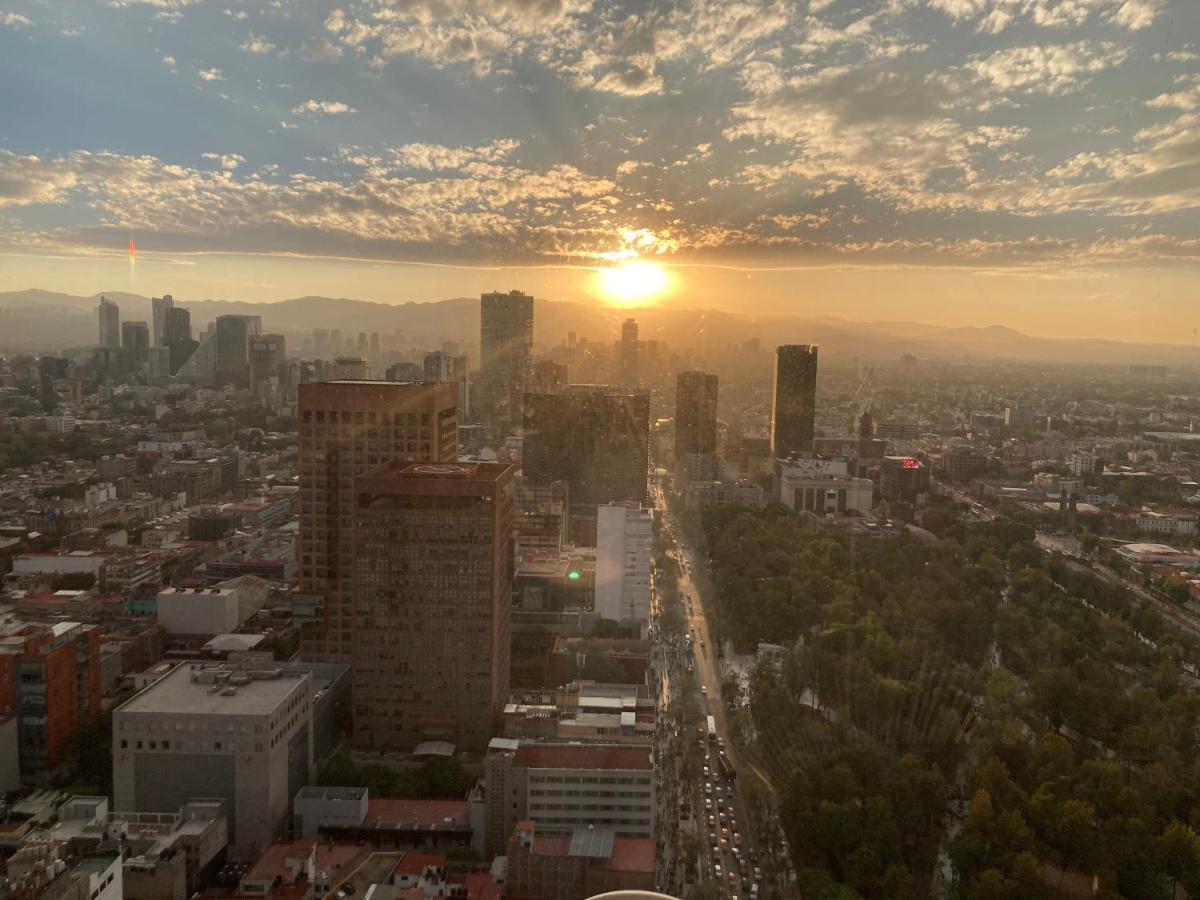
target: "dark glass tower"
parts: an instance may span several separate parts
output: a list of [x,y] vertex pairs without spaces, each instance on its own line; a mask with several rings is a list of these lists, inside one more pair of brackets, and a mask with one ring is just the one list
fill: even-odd
[[780,345],[776,350],[771,421],[771,449],[774,459],[812,452],[814,439],[818,350],[817,345]]

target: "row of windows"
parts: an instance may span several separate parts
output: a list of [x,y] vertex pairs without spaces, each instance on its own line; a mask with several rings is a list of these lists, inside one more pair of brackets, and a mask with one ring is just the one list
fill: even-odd
[[608,804],[569,804],[540,803],[529,805],[531,818],[540,819],[542,818],[534,813],[552,810],[574,811],[580,813],[605,812],[643,812],[648,814],[651,810],[651,806],[647,804],[618,805]]
[[302,421],[333,424],[338,422],[358,424],[391,424],[414,427],[418,424],[427,427],[431,425],[431,417],[429,413],[396,413],[368,411],[332,410],[306,410],[302,414]]
[[[239,747],[236,742],[228,741],[208,741],[177,740],[173,742],[166,739],[160,740],[136,740],[133,745],[135,749],[163,750],[206,751],[229,751],[234,753],[238,752]],[[130,741],[127,739],[120,739],[120,749],[130,749]],[[254,743],[254,752],[263,752],[263,743]],[[251,745],[245,744],[242,748],[248,751]]]
[[576,791],[564,790],[560,791],[548,790],[530,790],[530,795],[540,797],[601,797],[632,798],[645,797],[647,792],[643,791]]
[[579,776],[565,776],[529,775],[529,783],[598,784],[636,784],[649,785],[652,780],[650,776],[601,777]]

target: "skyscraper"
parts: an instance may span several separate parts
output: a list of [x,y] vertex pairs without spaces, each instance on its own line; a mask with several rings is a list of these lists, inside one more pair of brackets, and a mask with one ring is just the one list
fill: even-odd
[[815,426],[816,390],[818,351],[817,345],[781,345],[776,349],[771,420],[771,448],[773,459],[783,459],[792,455],[812,452]]
[[173,307],[173,296],[168,294],[161,297],[156,297],[151,299],[152,313],[152,345],[158,345],[163,342],[166,331],[166,324],[167,310]]
[[686,370],[677,374],[675,426],[675,449],[676,473],[689,480],[712,480],[716,473],[716,443],[718,384],[718,375]]
[[214,364],[216,383],[220,385],[232,383],[236,386],[244,387],[249,385],[249,343],[251,335],[261,334],[261,316],[224,315],[216,317],[215,330]]
[[454,462],[457,457],[458,420],[454,385],[352,381],[334,381],[299,385],[300,446],[299,451],[299,594],[296,605],[303,659],[314,661],[350,662],[355,630],[355,610],[350,598],[350,574],[353,568],[354,477],[385,462]]
[[599,616],[635,627],[644,632],[649,620],[653,531],[653,513],[636,502],[606,504],[598,507],[595,610]]
[[98,310],[99,334],[99,346],[106,348],[119,348],[121,344],[119,305],[101,296]]
[[481,351],[478,412],[484,420],[498,429],[505,430],[522,421],[522,398],[527,387],[532,349],[534,298],[514,289],[508,293],[494,292],[481,295]]
[[148,362],[150,342],[150,329],[145,321],[126,321],[121,324],[121,346],[126,350],[132,365],[138,366]]
[[513,466],[496,463],[391,463],[359,475],[355,483],[353,604],[357,618],[352,657],[355,743],[374,749],[411,748],[423,740],[449,740],[466,749],[485,750],[498,724],[509,694],[513,557]]
[[649,396],[603,387],[574,385],[557,394],[525,394],[523,474],[534,485],[545,485],[562,480],[569,485],[573,535],[577,541],[592,545],[597,506],[616,501],[646,502],[649,424]]
[[257,393],[268,379],[279,376],[281,367],[286,358],[286,341],[283,334],[264,334],[262,335],[252,335],[249,340],[249,351],[250,383],[251,390]]
[[171,306],[163,309],[163,330],[161,341],[169,350],[169,373],[174,376],[197,349],[197,342],[193,340],[190,321],[190,312],[186,308]]
[[638,324],[634,318],[628,318],[623,322],[621,338],[617,350],[618,373],[620,382],[624,387],[637,388],[640,383],[640,368],[638,330]]

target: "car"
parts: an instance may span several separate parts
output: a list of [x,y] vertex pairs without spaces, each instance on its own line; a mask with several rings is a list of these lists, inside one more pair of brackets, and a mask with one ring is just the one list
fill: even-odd
[[718,738],[718,750],[722,752],[725,750],[725,743],[723,738]]
[[728,839],[730,834],[728,828],[723,827],[720,830],[721,837],[724,839]]
[[731,885],[736,885],[738,881],[737,874],[731,870],[728,873],[728,879]]
[[709,814],[708,821],[709,827],[715,830],[717,827],[717,822],[715,816]]
[[711,799],[705,798],[705,813],[713,813],[713,805]]
[[707,781],[710,777],[710,769],[708,765],[702,765],[702,772],[703,778]]
[[739,832],[733,830],[733,840],[734,844],[740,846],[741,840],[741,836]]
[[[708,696],[708,691],[706,686],[702,685],[700,689],[701,694],[704,698]],[[703,642],[700,643],[703,645]]]
[[761,881],[762,877],[761,867],[755,866],[753,870],[753,877],[756,882]]
[[709,836],[711,846],[715,849],[719,845],[717,833],[714,831],[710,831]]
[[713,796],[713,787],[711,783],[707,783],[705,786],[705,792],[706,796],[711,797]]
[[738,846],[733,846],[731,852],[733,857],[735,861],[738,861],[740,852]]
[[759,883],[756,881],[751,884],[750,891],[750,897],[754,900],[758,897],[759,893]]

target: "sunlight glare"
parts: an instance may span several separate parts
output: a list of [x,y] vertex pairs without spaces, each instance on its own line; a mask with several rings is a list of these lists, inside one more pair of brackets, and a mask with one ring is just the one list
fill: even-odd
[[599,291],[610,304],[618,306],[629,306],[655,299],[669,289],[673,280],[671,275],[660,265],[638,260],[632,260],[612,267],[599,270],[596,277]]

